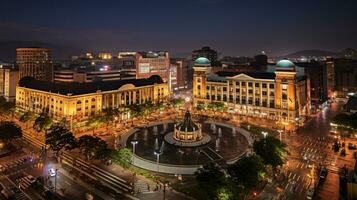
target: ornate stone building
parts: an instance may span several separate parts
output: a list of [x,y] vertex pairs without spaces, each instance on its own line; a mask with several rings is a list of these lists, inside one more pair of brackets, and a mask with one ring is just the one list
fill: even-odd
[[193,90],[194,102],[195,106],[199,102],[205,103],[214,102],[224,102],[227,106],[230,113],[272,119],[285,124],[301,124],[310,112],[309,80],[304,77],[300,77],[296,75],[295,66],[290,60],[282,60],[278,62],[274,73],[266,72],[225,72],[221,71],[216,73],[211,73],[210,61],[202,57],[196,60],[194,67]]
[[166,100],[168,96],[168,85],[162,81],[161,77],[155,75],[145,79],[140,79],[120,80],[100,82],[80,83],[53,83],[44,81],[36,80],[30,77],[26,77],[20,80],[16,90],[16,106],[20,109],[27,111],[31,111],[38,114],[47,110],[48,113],[55,118],[67,118],[80,120],[101,112],[104,108],[123,108],[128,105],[140,104],[150,100],[154,103]]

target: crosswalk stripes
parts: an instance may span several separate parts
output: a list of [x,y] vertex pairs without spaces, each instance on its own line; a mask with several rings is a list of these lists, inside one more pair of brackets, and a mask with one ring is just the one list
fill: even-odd
[[26,189],[31,186],[31,182],[29,178],[28,177],[24,177],[20,179],[19,182],[20,188],[24,190],[25,189]]
[[18,200],[27,200],[28,198],[22,193],[16,193],[15,195],[15,199]]

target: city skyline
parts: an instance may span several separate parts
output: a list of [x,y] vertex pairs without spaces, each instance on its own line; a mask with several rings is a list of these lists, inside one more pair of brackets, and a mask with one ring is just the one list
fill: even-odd
[[188,53],[203,46],[210,46],[224,55],[241,56],[252,56],[263,50],[269,55],[276,56],[282,56],[296,51],[308,49],[319,49],[333,51],[339,51],[348,47],[356,47],[357,39],[352,36],[356,34],[357,29],[353,24],[357,14],[352,10],[356,3],[352,1],[337,4],[333,1],[319,1],[309,2],[305,1],[293,2],[274,1],[268,4],[257,1],[249,2],[239,2],[227,0],[206,0],[184,1],[157,1],[148,3],[143,1],[127,2],[107,1],[101,4],[80,1],[74,2],[39,1],[35,2],[7,1],[3,3],[3,11],[0,15],[0,26],[3,31],[0,34],[0,41],[34,41],[57,44],[90,51],[147,50],[166,50],[175,54],[183,54]]

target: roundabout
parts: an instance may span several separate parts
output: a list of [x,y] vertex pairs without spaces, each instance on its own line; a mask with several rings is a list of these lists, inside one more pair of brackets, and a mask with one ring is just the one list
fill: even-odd
[[229,124],[210,121],[204,121],[198,122],[198,120],[191,119],[190,113],[186,112],[184,118],[177,122],[172,120],[155,122],[129,130],[122,141],[125,146],[133,150],[133,155],[132,164],[136,166],[147,170],[171,174],[192,174],[201,166],[209,162],[215,162],[223,164],[234,162],[250,151],[252,140],[249,133],[242,129]]

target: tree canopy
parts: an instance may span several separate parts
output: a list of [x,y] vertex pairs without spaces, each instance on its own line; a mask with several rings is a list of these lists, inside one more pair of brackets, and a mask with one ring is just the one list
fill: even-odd
[[79,138],[78,143],[79,148],[82,154],[89,160],[95,159],[99,159],[104,160],[108,158],[110,154],[110,150],[107,145],[107,143],[98,137],[88,135],[84,135]]
[[33,123],[33,128],[38,132],[45,130],[46,130],[50,129],[52,124],[53,124],[53,121],[51,117],[46,113],[42,113],[39,117],[36,118],[34,124]]
[[177,108],[184,105],[185,101],[183,98],[175,98],[171,99],[169,103],[172,107]]
[[59,123],[55,123],[57,124],[52,125],[48,132],[45,135],[45,141],[46,145],[49,145],[52,150],[56,152],[57,155],[61,149],[69,150],[73,149],[77,147],[77,143],[76,139],[71,131],[65,126]]
[[0,140],[2,140],[8,142],[14,139],[22,137],[22,131],[21,127],[16,124],[16,123],[9,121],[3,121],[5,122],[0,122]]
[[226,105],[222,102],[210,102],[207,106],[208,109],[215,111],[224,111],[226,107]]
[[207,194],[210,199],[214,199],[217,197],[217,193],[218,191],[225,182],[225,176],[223,172],[221,167],[215,163],[211,162],[209,163],[203,166],[203,167],[198,169],[195,173],[196,179],[199,185],[203,190],[207,191]]
[[115,162],[119,163],[122,167],[127,168],[129,167],[131,162],[132,156],[132,150],[131,150],[128,148],[123,148],[117,151],[112,154],[112,158]]
[[244,190],[249,190],[257,186],[258,183],[262,180],[265,170],[264,165],[262,160],[259,156],[255,155],[251,155],[251,156],[244,157],[228,167],[228,172],[232,178],[233,181],[242,186],[246,189]]
[[254,150],[258,156],[259,155],[262,159],[264,164],[267,165],[271,165],[274,170],[277,166],[279,166],[283,165],[285,161],[284,160],[285,157],[288,152],[286,148],[287,146],[278,139],[274,137],[268,135],[265,139],[261,139],[254,142],[253,146]]
[[34,117],[34,114],[30,111],[28,111],[24,113],[20,116],[19,121],[24,122],[26,122],[30,120]]

